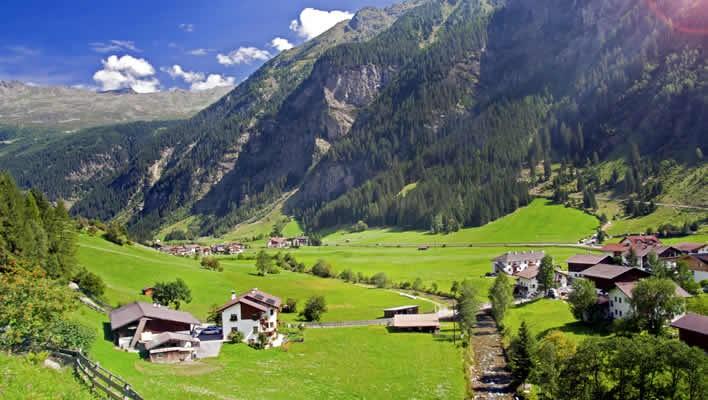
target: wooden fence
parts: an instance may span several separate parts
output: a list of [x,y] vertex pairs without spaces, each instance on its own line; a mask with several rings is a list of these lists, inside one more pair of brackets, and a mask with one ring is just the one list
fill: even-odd
[[62,358],[71,360],[77,377],[94,391],[110,399],[119,400],[143,400],[143,398],[130,386],[128,382],[92,361],[80,352],[62,349],[53,351],[55,355]]

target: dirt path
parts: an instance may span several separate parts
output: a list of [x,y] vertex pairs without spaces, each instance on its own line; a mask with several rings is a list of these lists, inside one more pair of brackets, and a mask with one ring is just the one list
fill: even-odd
[[507,368],[507,364],[502,347],[501,338],[496,323],[489,313],[481,310],[477,315],[477,323],[471,338],[471,345],[474,352],[475,362],[470,371],[471,386],[474,392],[474,399],[484,400],[488,399],[513,400],[513,390],[510,386],[511,376]]

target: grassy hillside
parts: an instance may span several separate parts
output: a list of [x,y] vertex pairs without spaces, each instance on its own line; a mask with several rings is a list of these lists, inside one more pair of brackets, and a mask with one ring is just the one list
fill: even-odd
[[[225,345],[219,357],[185,365],[156,365],[138,359],[137,355],[115,350],[110,342],[100,339],[93,346],[91,357],[130,382],[147,399],[181,399],[187,397],[230,399],[310,399],[314,398],[343,399],[391,398],[442,399],[460,399],[464,397],[465,387],[461,349],[445,339],[446,329],[437,337],[422,333],[390,333],[383,327],[306,330],[304,343],[293,343],[286,349],[256,350],[244,345]],[[81,310],[75,317],[98,328],[107,320],[104,316],[88,310]]]
[[10,356],[0,352],[0,398],[7,400],[31,399],[36,400],[88,400],[96,398],[81,383],[74,379],[71,369],[53,370],[33,363],[21,356]]
[[520,209],[511,214],[478,228],[468,228],[446,235],[435,235],[419,231],[400,231],[389,229],[372,229],[358,233],[352,233],[345,231],[339,231],[326,236],[324,240],[327,244],[348,243],[354,245],[392,244],[396,245],[433,244],[437,245],[446,244],[495,243],[499,244],[508,243],[576,243],[579,239],[591,235],[599,226],[597,219],[578,210],[551,204],[548,200],[537,199],[528,206]]
[[[309,296],[322,294],[326,299],[329,310],[323,317],[324,321],[371,319],[381,317],[383,308],[418,303],[424,310],[433,308],[431,304],[423,301],[415,301],[391,292],[357,286],[332,279],[324,279],[308,275],[284,271],[279,274],[262,277],[256,275],[254,261],[222,260],[225,272],[212,272],[201,269],[197,261],[163,254],[151,249],[138,246],[119,247],[100,238],[81,235],[79,243],[79,263],[102,277],[107,286],[106,296],[111,305],[139,300],[150,301],[147,297],[141,295],[140,290],[159,281],[173,280],[178,277],[184,279],[191,289],[193,301],[182,306],[186,310],[192,312],[199,318],[204,319],[212,305],[226,303],[233,288],[239,293],[256,287],[285,299],[291,297],[299,300],[302,305]],[[283,320],[293,320],[298,317],[294,314],[283,314]]]

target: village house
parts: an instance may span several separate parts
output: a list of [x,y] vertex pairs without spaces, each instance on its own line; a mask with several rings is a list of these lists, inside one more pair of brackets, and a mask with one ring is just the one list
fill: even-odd
[[[518,272],[514,275],[517,279],[515,290],[516,294],[521,297],[532,297],[539,293],[539,283],[537,279],[540,267],[533,265],[522,271]],[[568,283],[568,276],[566,272],[558,269],[554,270],[554,286],[560,288],[566,287]]]
[[699,347],[708,353],[708,316],[705,316],[693,313],[687,313],[687,314],[671,323],[671,326],[679,330],[679,339],[689,345]]
[[304,236],[299,236],[301,237],[297,237],[288,239],[289,242],[291,247],[301,247],[308,246],[310,245],[310,241],[308,237]]
[[531,266],[538,266],[545,255],[544,251],[531,251],[527,252],[508,252],[498,257],[493,260],[493,273],[503,272],[509,275],[513,275]]
[[285,238],[279,237],[271,237],[268,242],[267,245],[268,248],[273,248],[278,249],[287,248],[290,246],[290,242]]
[[112,336],[115,344],[122,349],[137,351],[146,350],[146,344],[155,339],[157,335],[167,332],[191,335],[194,329],[200,322],[189,313],[170,309],[161,305],[142,302],[135,302],[110,311],[110,321]]
[[649,235],[641,235],[639,236],[628,236],[622,239],[619,244],[607,244],[602,247],[602,251],[607,255],[619,260],[621,259],[622,263],[626,265],[630,263],[630,259],[632,252],[636,257],[636,267],[643,269],[647,268],[649,258],[652,253],[656,254],[659,260],[666,262],[671,268],[675,267],[675,259],[683,254],[681,250],[674,246],[668,246],[662,245],[661,241],[655,236]]
[[598,264],[581,272],[580,277],[593,281],[597,289],[607,293],[619,282],[631,282],[651,276],[648,272],[637,268],[631,268],[622,266],[605,264]]
[[613,258],[606,254],[582,254],[571,256],[567,261],[569,275],[571,279],[580,277],[583,271],[598,264],[612,264]]
[[687,255],[696,254],[708,254],[708,244],[702,243],[680,243],[673,246],[678,249],[683,253]]
[[407,305],[403,306],[388,308],[384,309],[384,318],[392,318],[396,315],[407,314],[418,314],[419,310],[419,306],[415,305]]
[[390,329],[398,331],[413,331],[438,333],[440,329],[440,322],[437,314],[396,314],[393,318],[389,325]]
[[145,344],[145,349],[148,353],[149,360],[154,363],[169,364],[193,360],[195,359],[200,340],[187,334],[168,332],[164,332],[154,336],[153,339]]
[[233,330],[241,333],[243,341],[251,345],[261,344],[264,348],[279,347],[283,341],[283,335],[278,333],[278,319],[282,304],[281,299],[257,289],[253,289],[239,296],[233,291],[230,301],[216,310],[222,314],[223,339],[228,341],[229,335]]
[[678,261],[683,261],[691,272],[694,280],[697,282],[700,282],[708,279],[708,254],[704,253],[700,254],[690,254],[679,257]]
[[[617,282],[613,288],[609,290],[608,294],[609,302],[609,308],[608,313],[610,318],[614,319],[618,319],[630,317],[633,313],[631,304],[632,292],[638,283],[640,281],[625,281],[623,282]],[[676,285],[676,295],[684,299],[692,296],[682,288]],[[682,315],[676,315],[674,318],[680,317]]]

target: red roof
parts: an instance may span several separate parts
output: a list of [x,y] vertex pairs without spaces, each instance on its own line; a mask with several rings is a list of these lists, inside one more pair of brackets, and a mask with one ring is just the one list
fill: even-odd
[[607,252],[622,252],[627,251],[629,247],[624,245],[618,244],[607,244],[602,247],[602,251]]
[[662,243],[656,236],[652,235],[634,235],[632,236],[627,236],[623,238],[621,242],[629,241],[633,247],[634,246],[639,244],[652,245],[658,245]]
[[692,313],[687,313],[686,315],[671,323],[671,326],[679,329],[686,330],[702,334],[703,335],[708,335],[708,317]]

